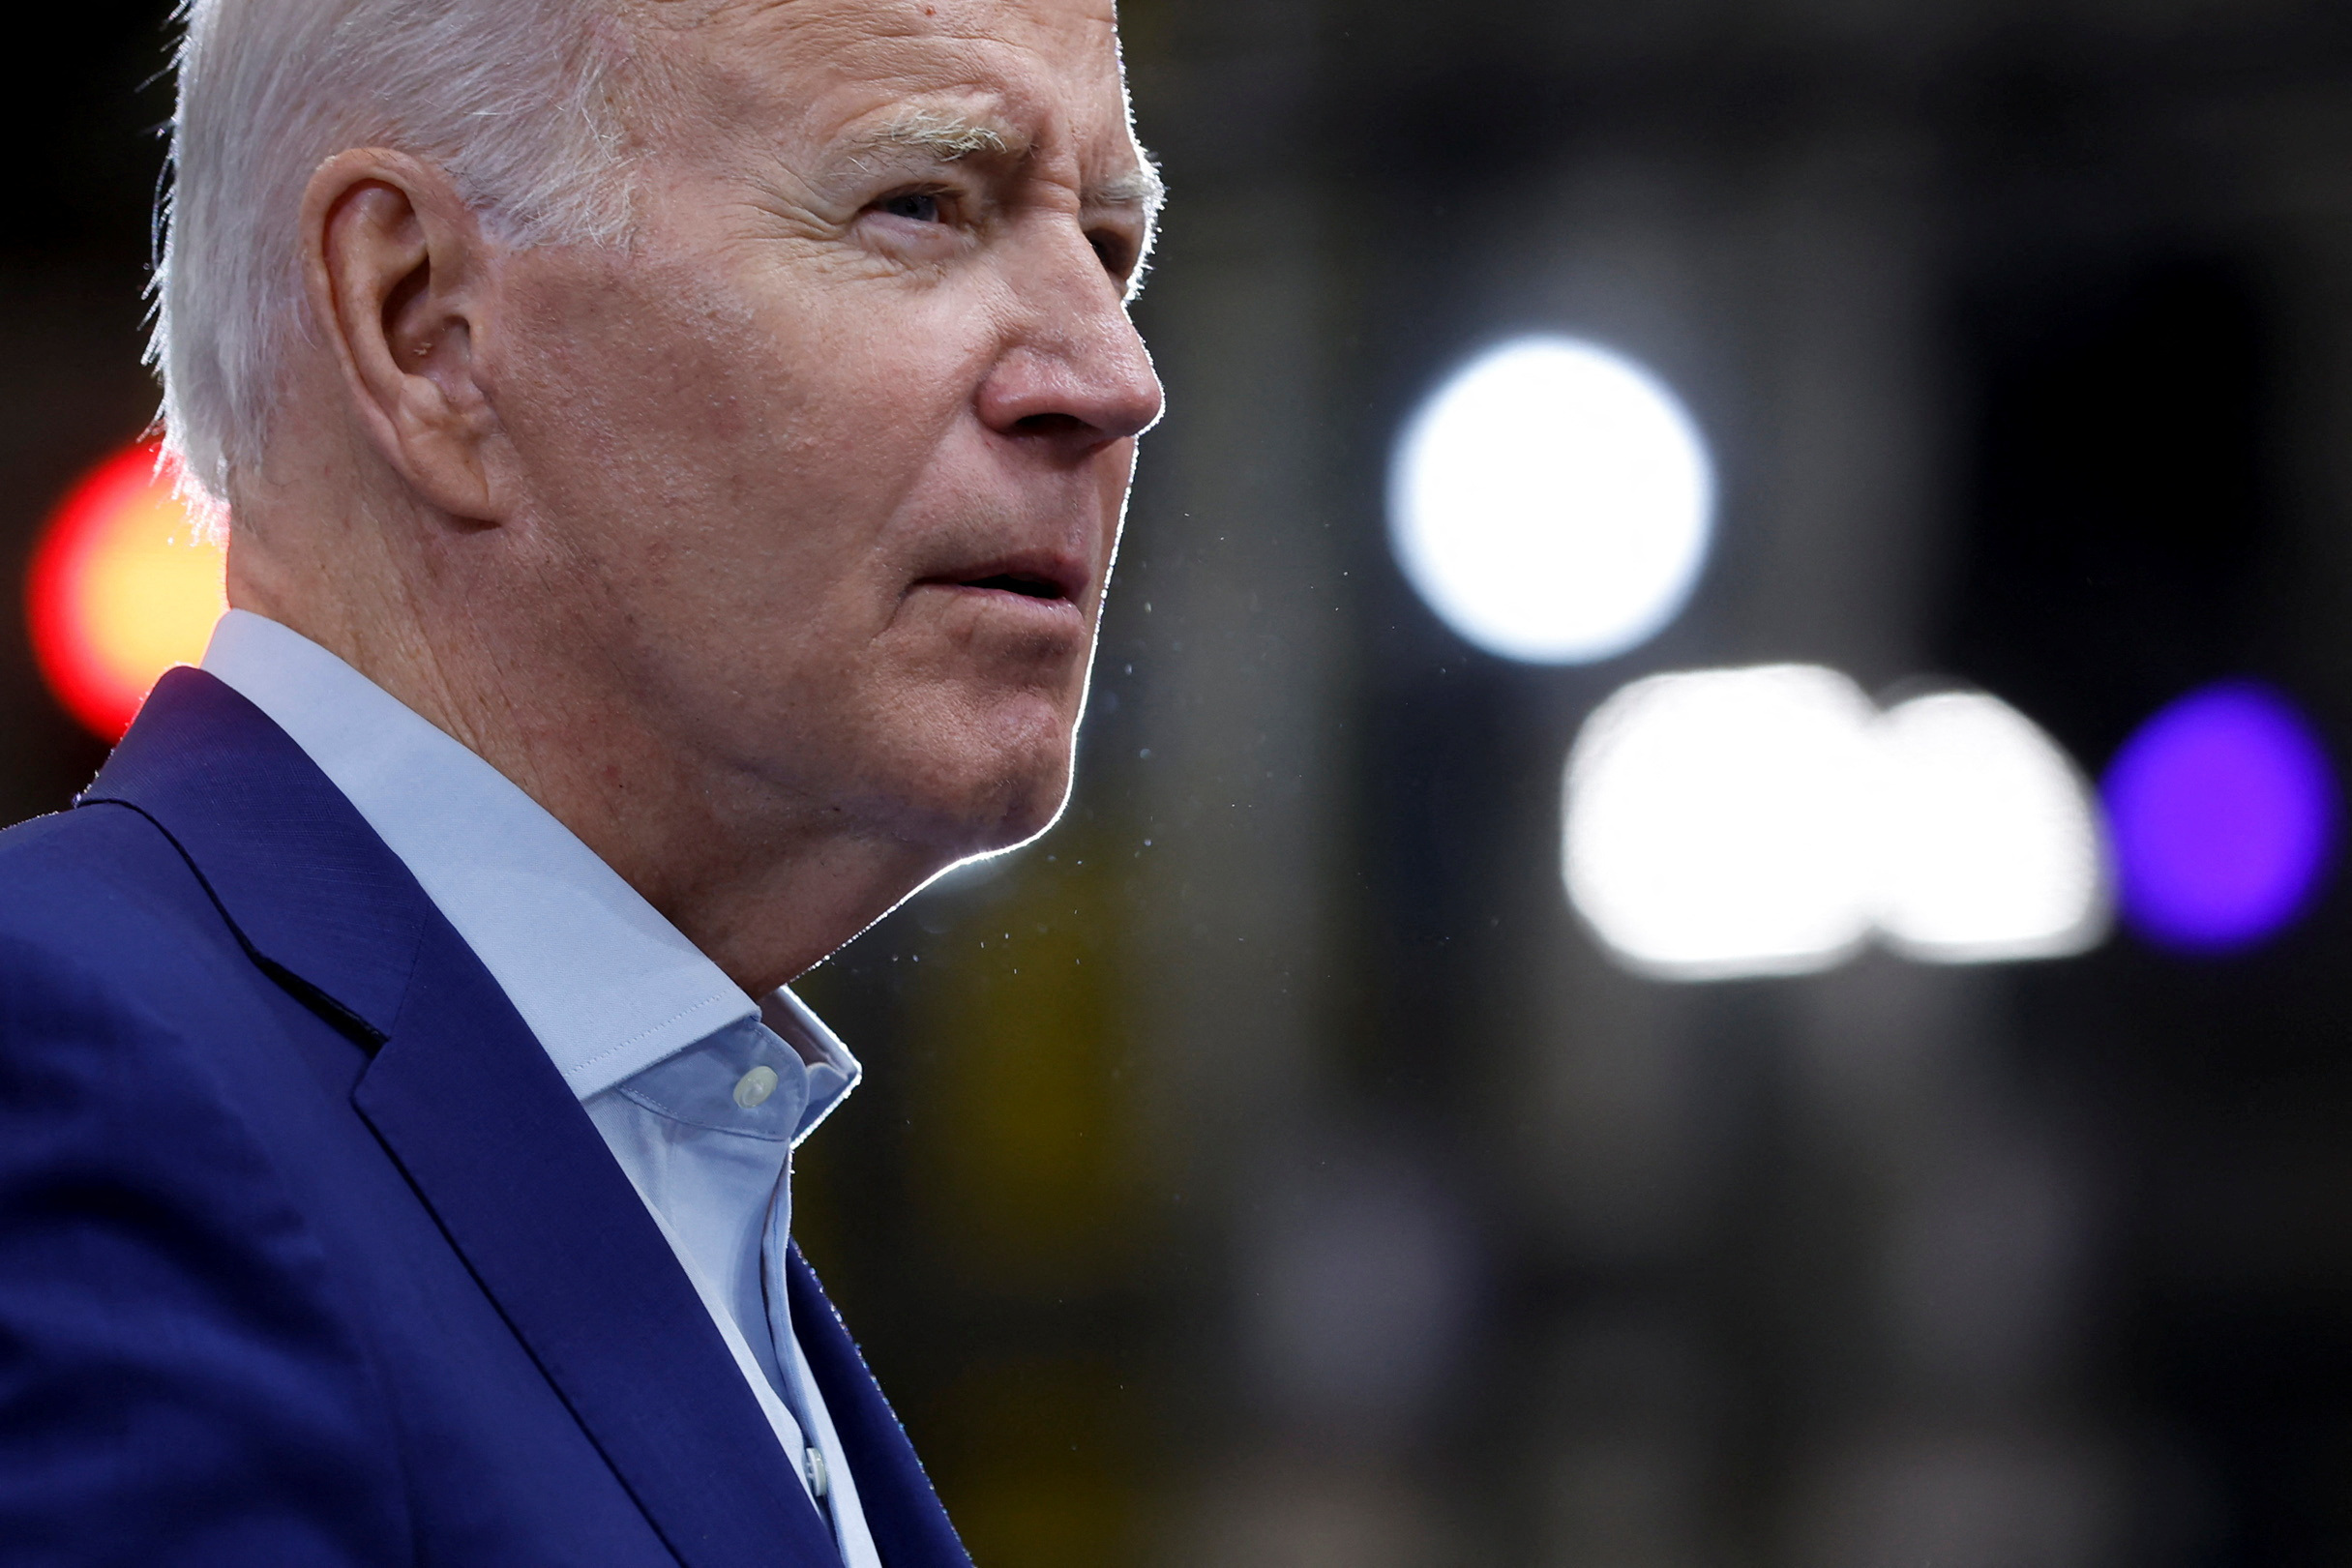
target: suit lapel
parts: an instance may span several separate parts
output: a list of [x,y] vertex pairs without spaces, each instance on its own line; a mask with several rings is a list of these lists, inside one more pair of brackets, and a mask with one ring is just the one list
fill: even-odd
[[353,1102],[649,1520],[688,1568],[837,1564],[838,1553],[681,1267],[578,1102],[492,978],[357,812],[283,731],[223,683],[192,669],[167,674],[80,806],[124,805],[150,816],[179,846],[256,962],[290,991],[375,1052]]
[[788,1257],[788,1290],[792,1326],[848,1456],[869,1529],[887,1568],[971,1568],[971,1560],[954,1529],[904,1431],[796,1244]]
[[438,1218],[445,1231],[680,1559],[692,1568],[836,1563],[839,1555],[705,1310],[640,1201],[546,1054],[484,969],[444,922],[429,926],[398,1027],[361,1081],[353,1100]]

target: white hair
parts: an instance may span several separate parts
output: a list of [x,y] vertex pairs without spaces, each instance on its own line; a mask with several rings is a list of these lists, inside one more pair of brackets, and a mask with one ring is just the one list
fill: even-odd
[[352,146],[386,146],[436,162],[499,238],[517,244],[605,243],[626,234],[629,219],[614,68],[627,47],[620,0],[183,0],[178,85],[149,362],[163,376],[164,447],[196,498],[225,513],[232,476],[258,464],[294,344],[315,337],[307,303],[296,222],[308,179],[328,157]]

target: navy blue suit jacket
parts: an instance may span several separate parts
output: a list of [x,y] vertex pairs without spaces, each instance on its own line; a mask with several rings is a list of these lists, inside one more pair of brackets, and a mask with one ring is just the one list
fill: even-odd
[[[0,1564],[22,1565],[482,1565],[486,1568],[838,1568],[839,1556],[694,1289],[581,1108],[492,979],[355,810],[281,729],[220,681],[189,669],[170,674],[76,809],[0,833]],[[790,1307],[888,1568],[967,1568],[968,1560],[902,1433],[805,1262],[792,1257]]]

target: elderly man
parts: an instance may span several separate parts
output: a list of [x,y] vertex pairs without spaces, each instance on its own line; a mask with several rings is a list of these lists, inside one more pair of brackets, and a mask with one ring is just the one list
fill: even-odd
[[1158,186],[1130,133],[1109,0],[194,0],[188,18],[159,342],[172,449],[229,527],[229,612],[199,670],[170,674],[77,808],[0,836],[0,1557],[12,1564],[950,1565],[966,1559],[898,1426],[789,1238],[789,1152],[858,1079],[858,1064],[783,987],[946,866],[1038,834],[1059,810],[1135,447],[1161,397],[1125,308],[1148,247]]

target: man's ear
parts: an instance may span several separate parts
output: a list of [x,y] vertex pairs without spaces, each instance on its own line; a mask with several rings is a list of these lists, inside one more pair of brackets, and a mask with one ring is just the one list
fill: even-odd
[[492,448],[501,434],[476,355],[484,340],[489,253],[478,222],[444,171],[411,156],[379,149],[354,149],[338,154],[315,170],[305,192],[301,222],[309,302],[340,367],[355,411],[387,462],[434,508],[469,520],[499,521]]

